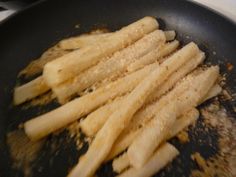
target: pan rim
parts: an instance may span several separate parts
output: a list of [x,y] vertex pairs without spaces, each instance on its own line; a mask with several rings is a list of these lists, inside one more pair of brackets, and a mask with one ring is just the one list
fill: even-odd
[[[186,0],[186,2],[195,6],[199,8],[202,8],[206,10],[210,13],[216,15],[226,21],[232,25],[236,28],[236,21],[233,21],[232,19],[216,10],[210,7],[195,1],[190,0]],[[0,28],[2,27],[10,21],[14,19],[19,15],[26,12],[26,11],[35,7],[41,4],[46,3],[50,0],[40,0],[38,1],[33,3],[28,6],[24,7],[18,11],[9,16],[0,22]]]

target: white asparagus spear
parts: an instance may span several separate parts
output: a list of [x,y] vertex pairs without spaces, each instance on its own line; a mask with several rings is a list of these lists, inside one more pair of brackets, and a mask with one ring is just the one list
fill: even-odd
[[142,106],[148,96],[158,87],[162,84],[164,80],[168,78],[169,75],[175,71],[182,65],[185,63],[199,51],[198,47],[194,43],[190,43],[184,47],[167,60],[158,68],[157,68],[142,81],[138,85],[122,102],[122,107],[120,107],[110,116],[108,120],[103,127],[98,133],[95,138],[84,157],[82,158],[69,175],[69,177],[84,177],[93,175],[102,162],[103,162],[110,151],[114,142],[125,127],[130,121],[135,112]]
[[[122,141],[126,139],[126,136],[129,136],[129,133],[132,133],[132,131],[136,131],[140,126],[144,125],[152,119],[158,112],[160,110],[164,107],[170,102],[168,101],[174,100],[175,98],[180,96],[185,90],[189,88],[195,78],[191,73],[190,75],[189,75],[185,78],[177,85],[166,95],[162,97],[162,98],[142,109],[137,112],[132,120],[125,130],[123,131],[118,139],[119,141],[115,142],[117,143],[112,149],[109,156],[108,155],[109,159],[113,157],[118,153],[123,152],[120,150],[124,150],[123,148],[127,148],[127,146],[122,148],[123,147],[119,145],[119,144],[123,145]],[[127,139],[125,145],[128,145]]]
[[158,59],[160,59],[165,56],[170,54],[176,50],[179,45],[179,41],[176,41],[175,39],[175,41],[168,43],[161,48],[156,50],[156,51],[151,52],[138,60],[135,61],[128,66],[127,70],[130,72],[134,71],[143,67],[148,64],[150,64],[154,62]]
[[[134,168],[141,168],[148,160],[153,153],[156,148],[164,141],[170,132],[171,127],[173,126],[176,119],[177,112],[178,106],[176,105],[176,101],[175,101],[170,104],[169,105],[164,107],[151,121],[147,123],[139,134],[134,140],[130,146],[127,151],[130,162]],[[133,153],[134,149],[138,151],[139,155],[137,155]],[[144,140],[143,142],[143,144],[140,144],[140,139]],[[142,147],[138,148],[137,147],[138,145]],[[144,138],[146,137],[147,138],[145,141]],[[145,152],[143,152],[139,150],[143,150]],[[138,160],[135,163],[134,160]]]
[[146,34],[151,32],[158,28],[158,23],[154,18],[150,17],[145,17],[127,26],[116,32],[108,38],[106,42],[94,44],[84,48],[72,52],[53,61],[46,64],[44,68],[43,75],[47,84],[51,87],[58,85],[69,79],[74,77],[84,70],[94,65],[100,61],[104,58],[110,56],[115,52],[121,49],[126,47],[141,38]]
[[[104,42],[107,38],[108,37],[112,35],[114,33],[101,33],[99,34],[88,34],[82,35],[75,37],[73,37],[60,41],[59,45],[62,49],[69,50],[73,49],[72,50],[80,48],[90,46],[88,45],[92,45],[96,43],[100,43]],[[168,36],[169,38],[169,33]]]
[[222,88],[219,84],[215,84],[211,89],[204,99],[200,101],[200,104],[206,101],[207,100],[208,100],[220,94],[222,90]]
[[[105,77],[100,78],[95,75],[99,75],[99,66],[96,66],[86,71],[80,75],[71,80],[62,84],[57,87],[53,88],[53,90],[56,95],[61,103],[65,102],[66,98],[70,96],[67,95],[73,95],[73,93],[78,92],[89,86],[94,82],[93,77],[97,82]],[[45,82],[41,76],[21,86],[15,88],[14,95],[14,104],[17,105],[34,98],[44,93],[50,89]],[[157,59],[165,56],[173,52],[179,45],[179,41],[174,41],[169,43],[168,43],[161,49],[156,49],[157,52],[153,52],[149,55],[145,56],[131,64],[127,69],[130,72],[137,70],[147,65],[153,63]],[[92,37],[95,37],[94,42],[102,36],[104,37],[111,33],[106,33],[104,34],[97,34],[82,36],[79,37],[78,41],[75,38],[75,41],[71,39],[66,40],[61,42],[60,45],[66,47],[72,46],[76,46],[77,41],[79,44],[78,45],[86,44],[93,41]],[[109,70],[103,69],[104,68],[108,68],[113,67],[118,65],[112,61],[117,60],[118,56],[113,56],[114,59],[106,64],[100,64],[101,75],[106,76],[108,75],[104,72]],[[144,53],[138,47],[135,53],[137,55],[131,57],[134,58],[140,54],[137,52]],[[145,51],[145,47],[148,48],[147,41],[142,49]],[[165,32],[165,35],[169,37],[169,32]],[[123,61],[124,61],[129,61],[123,56]],[[105,66],[109,64],[111,66]],[[77,91],[72,92],[76,89]],[[140,40],[136,42],[141,42]],[[151,41],[154,43],[156,41]],[[125,65],[123,62],[123,66]],[[40,85],[40,89],[38,89],[39,87]],[[147,38],[148,34],[146,37]]]
[[[178,118],[174,123],[174,124],[170,130],[169,135],[168,135],[166,140],[170,139],[175,136],[181,131],[190,125],[194,123],[195,123],[199,116],[199,112],[196,108],[192,108],[192,109]],[[113,168],[114,171],[119,173],[130,166],[130,164],[127,153],[125,152],[120,156],[114,159],[112,164]],[[132,133],[128,136],[136,135],[133,137],[137,137],[138,135],[137,133],[135,134],[133,133],[141,131],[141,128],[137,129],[139,130],[132,131]],[[126,142],[128,143],[129,140],[130,140],[131,140],[127,147],[130,145],[133,140],[130,139],[128,140],[127,138]]]
[[[81,127],[83,132],[88,136],[94,136],[97,132],[104,124],[105,122],[111,114],[113,112],[117,109],[116,108],[120,106],[122,99],[121,97],[121,99],[113,101],[113,102],[103,106],[98,109],[87,116],[80,124]],[[163,85],[162,85],[149,96],[149,99],[146,100],[146,103],[150,103],[149,102],[159,98],[160,96],[164,94],[173,87],[175,83],[198,66],[205,58],[205,54],[201,52],[186,63],[170,76]]]
[[[173,126],[176,119],[176,103],[174,102],[170,105],[168,106],[163,108],[158,115],[158,119],[153,118],[152,123],[152,124],[149,128],[148,133],[146,130],[145,132],[145,136],[149,137],[148,141],[153,141],[152,146],[148,146],[150,144],[147,144],[147,147],[145,145],[145,141],[143,142],[144,144],[142,144],[142,148],[144,148],[152,148],[147,151],[150,152],[149,158],[153,153],[154,151],[158,146],[158,145],[162,143],[170,133],[171,129]],[[144,135],[143,131],[144,131],[143,129],[142,131],[138,136],[142,136]],[[145,164],[143,164],[139,166],[133,166],[136,168],[140,168]],[[128,158],[130,161],[130,155],[128,150]],[[153,129],[155,129],[155,134],[153,133]],[[125,166],[121,167],[124,168],[125,168]],[[153,120],[157,120],[155,121],[153,121]],[[132,143],[131,147],[133,145]],[[148,157],[147,161],[149,159]],[[126,166],[128,164],[127,162]],[[136,136],[136,138],[135,141],[137,138]]]
[[199,116],[199,111],[195,108],[193,108],[191,109],[177,119],[176,120],[174,124],[169,132],[169,135],[167,136],[167,140],[173,138],[175,136],[184,129],[188,127],[190,125],[194,124],[197,120]]
[[162,71],[159,75],[159,68],[157,68],[148,76],[141,82],[139,84],[127,97],[127,98],[123,100],[123,107],[118,108],[110,117],[106,123],[96,136],[94,140],[86,153],[83,157],[70,173],[68,176],[71,177],[85,177],[93,175],[97,169],[106,157],[110,150],[114,142],[127,123],[129,122],[133,115],[142,105],[145,99],[156,86],[162,82],[160,81],[156,81],[163,77],[167,70]]
[[45,64],[53,60],[66,54],[70,52],[71,51],[67,51],[61,48],[60,48],[58,44],[56,44],[56,45],[48,49],[44,52],[43,53],[39,58],[30,62],[24,69],[20,71],[19,76],[23,76],[29,78],[27,77],[34,76],[36,74],[41,73]]
[[132,168],[131,168],[124,172],[120,175],[117,176],[119,177],[148,177],[153,175],[163,168],[175,158],[179,153],[179,151],[172,145],[168,143],[164,143],[160,148],[159,147],[149,160],[143,167],[138,169]]
[[112,165],[113,171],[118,172],[116,173],[121,173],[123,171],[128,167],[129,167],[130,163],[129,164],[129,159],[127,153],[125,153],[121,155],[120,156],[113,160]]
[[[27,75],[27,77],[30,72],[30,76],[31,75],[42,72],[44,65],[49,62],[68,53],[70,53],[64,50],[71,49],[75,49],[79,47],[77,46],[83,46],[89,44],[89,43],[97,41],[97,37],[98,38],[102,37],[100,35],[106,36],[103,34],[93,34],[89,35],[83,35],[75,38],[71,38],[63,40],[56,45],[49,49],[44,52],[39,59],[36,60],[31,62],[27,67],[20,72],[20,75]],[[18,105],[24,103],[24,102],[32,99],[50,90],[50,86],[49,88],[41,75],[35,79],[23,85],[19,86],[17,86],[14,90],[14,96],[13,101],[15,105]]]
[[85,119],[80,122],[80,126],[83,132],[84,133],[88,136],[91,137],[95,136],[98,131],[100,130],[107,120],[112,113],[116,110],[118,106],[120,106],[122,99],[123,101],[123,96],[122,98],[118,99],[115,100],[110,103],[108,103],[105,105],[100,107],[96,110],[88,115]]
[[50,89],[46,84],[44,81],[43,77],[39,77],[21,86],[15,88],[14,91],[14,104],[17,105],[29,100],[40,95],[44,93]]
[[[57,52],[58,48],[61,48],[61,50],[66,49],[73,49],[80,48],[84,46],[104,41],[108,36],[112,35],[112,33],[104,33],[100,34],[96,34],[82,35],[78,37],[74,37],[67,39],[61,41],[61,42],[51,50],[46,51],[44,55],[42,55],[41,59],[47,58],[49,52],[49,54],[53,53],[48,57],[54,57],[58,55],[53,54],[55,47],[57,49],[55,53]],[[44,93],[50,89],[42,78],[41,76],[21,86],[15,88],[14,95],[14,104],[17,105],[36,97]],[[160,56],[160,58],[165,56],[172,52],[177,48],[179,44],[178,41],[172,41],[174,42],[168,44],[164,48],[166,52],[161,51]],[[142,60],[142,61],[136,63],[136,61],[133,67],[127,69],[130,71],[133,71],[139,69],[148,64],[152,63],[154,62],[146,61]],[[168,40],[172,40],[175,36],[175,32],[173,31],[165,31],[164,33],[167,39]],[[66,87],[71,91],[71,88],[67,87],[69,82],[70,83],[72,82],[70,81],[69,81],[64,84],[60,84],[59,88],[54,88],[56,93],[59,92],[58,96],[60,94],[59,90]],[[43,63],[43,66],[51,60],[45,61],[47,61]],[[82,76],[85,75],[85,78],[87,74],[82,74],[81,79],[82,80]],[[40,84],[40,89],[34,89],[39,86]],[[82,86],[82,84],[78,82],[78,85]],[[139,48],[136,53],[140,52]],[[65,93],[69,93],[67,89]],[[144,45],[145,48],[148,45]],[[112,66],[116,66],[115,64],[113,65],[112,63]],[[87,86],[83,86],[84,89]],[[82,89],[78,89],[79,92]]]
[[[143,127],[147,121],[148,122],[150,119],[150,115],[145,116],[146,111],[142,111],[144,112],[138,116],[137,117],[132,119],[131,123],[128,126],[121,134],[116,141],[106,160],[106,161],[110,160],[125,150],[130,145],[141,130],[140,126],[141,127]],[[189,111],[185,117],[185,113],[182,118],[177,119],[177,121],[179,121],[178,125],[175,124],[171,134],[176,134],[173,132],[178,132],[177,130],[182,128],[180,127],[187,127],[189,124],[194,122],[197,118],[199,113],[195,113],[198,111],[196,110],[194,111]],[[216,96],[220,93],[222,88],[217,84],[215,84],[208,93],[204,100],[205,101],[212,98]],[[156,111],[156,107],[152,107],[153,110],[149,111],[153,113],[155,109]],[[201,101],[198,105],[202,103]],[[185,118],[189,117],[189,119]]]
[[156,30],[153,32],[148,34],[133,44],[124,49],[120,51],[115,52],[110,58],[103,62],[101,62],[85,71],[80,74],[72,79],[62,84],[52,88],[53,92],[57,97],[60,103],[64,103],[73,95],[80,92],[89,87],[95,83],[107,78],[111,77],[115,77],[124,72],[129,64],[137,60],[144,55],[154,50],[165,43],[165,36],[162,30]]
[[150,65],[127,76],[109,84],[100,88],[95,91],[84,96],[76,99],[58,108],[47,113],[32,119],[28,121],[24,124],[25,131],[28,137],[32,140],[37,140],[57,130],[78,119],[92,111],[99,106],[103,104],[108,101],[108,100],[126,93],[130,91],[146,76],[156,68],[159,65],[155,63]]
[[[73,79],[62,84],[52,89],[55,94],[58,98],[60,103],[65,103],[68,98],[74,94],[81,91],[86,88],[99,81],[112,75],[113,73],[113,76],[123,72],[126,68],[132,61],[137,59],[141,56],[149,52],[155,48],[159,45],[163,44],[165,41],[165,37],[163,31],[157,30],[147,35],[138,41],[134,44],[126,48],[121,51],[116,52],[111,58],[104,62],[98,64],[82,73]],[[24,102],[40,95],[44,93],[50,89],[45,82],[42,76],[41,76],[23,85],[16,88],[14,92],[14,104],[20,104]]]
[[[86,119],[82,121],[80,125],[84,133],[88,136],[94,136],[97,131],[101,128],[107,119],[111,114],[119,105],[121,101],[121,99],[117,100],[116,100],[111,103],[108,103],[108,104],[104,106],[99,108],[99,109],[88,115]],[[191,63],[200,63],[199,56],[198,58],[194,58],[194,61]],[[176,44],[169,44],[170,48],[175,48],[174,46],[178,45],[178,42],[173,42]],[[186,67],[183,68],[183,73],[186,73],[186,70],[189,71],[191,70],[190,66],[189,69],[185,69]],[[168,53],[168,52],[160,52],[164,55]],[[150,52],[150,53],[144,56],[144,58],[148,58],[146,56],[153,52]],[[170,85],[169,89],[174,83],[174,80]],[[152,56],[154,60],[156,60],[155,56]],[[165,83],[164,85],[168,84],[169,83]],[[179,74],[179,78],[181,77]],[[203,58],[200,59],[203,60]],[[170,53],[170,50],[168,50],[169,51]],[[156,53],[155,50],[154,52]],[[177,80],[176,78],[176,80],[175,83]],[[140,60],[142,60],[141,58]]]
[[[194,113],[193,111],[193,115],[192,119],[181,118],[176,120],[175,121],[171,127],[164,124],[167,120],[162,119],[162,115],[168,110],[169,110],[173,103],[171,103],[167,105],[157,114],[158,115],[151,120],[148,124],[144,126],[139,134],[132,143],[129,148],[127,152],[129,158],[129,162],[136,168],[141,168],[148,160],[154,151],[156,147],[157,147],[164,141],[174,136],[185,127],[194,121],[195,121],[198,115],[198,111]],[[140,153],[139,158],[136,163],[134,163],[133,158],[134,158],[133,154],[129,154],[137,144],[142,137],[143,140],[146,136],[147,140],[143,142],[141,150],[145,149],[144,151],[139,151],[140,149],[135,148]],[[183,104],[189,104],[193,100],[188,100],[188,101]],[[186,106],[182,106],[184,107],[180,109],[185,111]],[[180,96],[181,103],[184,103],[183,102]],[[157,129],[156,133],[153,129]],[[144,156],[145,159],[140,159]],[[140,162],[140,160],[145,162],[138,163]],[[153,139],[148,139],[148,138],[152,138]],[[174,113],[178,114],[177,112]],[[176,103],[179,104],[179,102]],[[149,142],[152,141],[151,143]]]
[[175,31],[171,30],[169,31],[164,31],[166,38],[167,41],[171,41],[175,39],[176,35]]
[[132,130],[126,135],[123,134],[123,131],[117,139],[112,148],[110,152],[105,161],[106,162],[112,159],[124,151],[131,145],[134,140],[139,134],[142,130],[142,128],[139,128]]
[[155,116],[158,112],[160,110],[165,106],[172,100],[176,99],[177,97],[181,96],[182,93],[189,89],[192,84],[193,86],[194,81],[197,77],[197,76],[191,73],[177,84],[171,91],[164,96],[162,97],[158,100],[150,104],[143,109],[139,110],[135,115],[128,127],[124,132],[124,134],[128,134],[128,131],[134,129],[138,128],[140,125],[144,124],[144,125]]
[[[139,125],[141,126],[136,129],[133,129],[128,132],[128,134],[126,134],[122,133],[118,138],[115,143],[106,160],[107,161],[111,160],[112,159],[116,156],[122,152],[127,148],[128,148],[133,141],[138,135],[142,130],[142,127],[145,125]],[[167,139],[169,139],[173,137],[182,130],[190,125],[196,121],[199,115],[199,112],[195,109],[191,109],[191,110],[179,117],[175,122],[173,126],[170,130],[170,134]]]
[[[137,129],[139,127],[143,125],[147,122],[157,113],[156,111],[161,109],[167,104],[169,100],[173,100],[177,97],[180,96],[183,91],[190,87],[191,84],[193,84],[195,78],[198,78],[195,76],[189,75],[185,80],[180,83],[177,87],[165,96],[153,103],[149,105],[137,112],[131,122],[128,126],[127,130],[126,130],[122,133],[125,137],[126,136],[129,134],[129,130]],[[214,85],[208,93],[204,99],[205,101],[219,94],[219,90],[214,88],[219,87]],[[197,104],[199,105],[203,102],[201,101]]]
[[200,65],[205,59],[205,53],[201,52],[199,52],[199,53],[182,66],[170,76],[160,88],[154,92],[153,91],[153,95],[149,97],[148,102],[148,103],[159,98],[168,91],[181,79]]
[[[67,50],[73,50],[91,45],[100,42],[100,43],[106,40],[108,36],[112,35],[114,33],[104,33],[103,31],[99,31],[99,33],[85,34],[86,35],[83,34],[77,37],[72,37],[68,39],[64,39],[54,46],[50,48],[43,53],[39,59],[33,61],[25,68],[20,72],[20,75],[31,76],[37,73],[38,73],[42,72],[44,65],[49,62],[70,52],[72,52]],[[173,31],[164,31],[167,41],[172,40],[175,38],[175,32]]]
[[[149,140],[154,142],[157,144],[161,144],[171,132],[171,129],[176,121],[176,115],[175,117],[176,111],[176,106],[174,102],[173,104],[172,102],[171,107],[163,108],[159,114],[158,119],[154,119],[157,120],[152,122],[152,127],[150,127],[149,132],[150,133],[152,132],[152,128],[154,129],[155,127],[156,131],[156,136],[149,136],[150,139]],[[125,154],[123,155],[117,159],[114,160],[112,165],[114,170],[117,172],[120,172],[129,166],[129,160],[129,156]],[[150,148],[154,147],[153,152],[158,146],[158,145],[154,145]],[[128,162],[124,163],[120,163],[123,161],[124,158]],[[141,168],[141,166],[137,167],[135,165],[135,168]],[[144,135],[142,133],[141,131],[141,136]],[[156,140],[157,136],[159,138]],[[140,135],[140,134],[138,135],[139,137]],[[152,152],[152,150],[149,151]]]
[[162,119],[159,119],[160,116],[161,118],[164,110],[172,107],[172,102],[176,103],[176,109],[174,110],[177,116],[181,115],[184,112],[192,108],[193,107],[197,106],[198,102],[202,100],[206,95],[215,82],[219,75],[219,67],[210,67],[197,76],[193,83],[189,88],[189,89],[182,93],[180,97],[177,97],[173,100],[169,101],[166,106],[159,110],[154,118],[149,122],[145,126],[141,133],[135,139],[127,150],[130,162],[134,167],[139,168],[143,166],[147,161],[149,159],[155,148],[157,148],[160,142],[166,137],[162,135],[167,133],[164,129],[160,134],[156,129],[160,128],[158,122],[162,122]]
[[[60,41],[59,45],[62,49],[67,50],[72,50],[84,47],[95,44],[96,43],[101,43],[105,41],[106,41],[107,38],[113,34],[112,32],[110,33],[106,33],[92,34],[88,34],[77,36],[78,37],[73,37]],[[169,41],[174,40],[176,35],[175,32],[176,31],[164,31],[167,41]]]
[[[110,160],[125,150],[133,141],[138,135],[141,131],[141,127],[143,127],[149,120],[147,116],[147,120],[137,120],[137,119],[142,117],[138,115],[136,120],[134,117],[133,120],[135,121],[131,121],[130,125],[123,131],[116,141],[106,160],[106,161]],[[169,138],[171,138],[177,134],[181,130],[193,123],[198,118],[199,114],[197,110],[193,109],[189,111],[187,112],[189,113],[182,115],[180,119],[179,117],[171,130],[171,133]],[[220,93],[222,88],[217,84],[210,89],[210,90],[204,100],[205,101],[212,98],[216,96]],[[143,114],[142,114],[143,119],[146,119],[145,115]],[[199,103],[198,104],[198,105],[202,103],[203,102]],[[153,109],[156,109],[154,106]],[[154,112],[154,110],[153,111],[150,112]]]

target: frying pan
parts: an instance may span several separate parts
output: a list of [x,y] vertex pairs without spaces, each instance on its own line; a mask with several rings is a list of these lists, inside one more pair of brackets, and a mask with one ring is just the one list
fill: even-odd
[[[42,107],[34,107],[27,110],[23,110],[19,107],[12,107],[12,91],[16,82],[16,77],[19,71],[23,68],[33,59],[39,57],[41,53],[61,39],[74,35],[90,31],[95,28],[100,27],[106,27],[111,30],[115,30],[147,15],[156,17],[161,24],[161,29],[174,29],[178,33],[177,38],[184,44],[192,40],[196,42],[207,55],[207,63],[220,64],[221,72],[227,74],[226,87],[232,92],[236,92],[236,71],[234,68],[231,72],[227,72],[226,63],[229,62],[235,66],[236,64],[236,26],[233,22],[219,14],[197,4],[188,1],[176,0],[112,0],[114,1],[106,0],[101,1],[95,0],[88,0],[84,1],[80,0],[50,0],[37,3],[23,10],[9,18],[0,24],[0,176],[4,177],[13,176],[24,176],[20,170],[15,170],[11,167],[12,163],[6,143],[6,133],[15,129],[19,123],[23,122],[36,115],[41,111],[45,112],[59,105],[55,102]],[[67,174],[69,169],[76,163],[80,155],[86,151],[87,145],[78,152],[73,141],[65,143],[62,139],[69,135],[64,131],[56,137],[49,136],[35,163],[33,170],[33,176],[63,177]],[[174,138],[171,142],[180,150],[181,154],[174,162],[155,176],[189,176],[190,170],[197,167],[195,163],[190,159],[190,154],[197,151],[207,158],[213,155],[217,152],[217,132],[213,130],[207,133],[194,131],[198,138],[184,145],[179,144]],[[98,176],[112,176],[111,165],[107,164],[98,170]],[[226,102],[223,103],[230,115],[236,117],[232,108],[236,105],[234,101]],[[55,140],[60,148],[56,155],[50,151],[50,143]],[[81,28],[74,28],[78,23]],[[204,143],[199,143],[201,138]],[[190,131],[190,138],[193,136]],[[202,126],[198,122],[197,126]],[[214,146],[209,146],[210,142]]]

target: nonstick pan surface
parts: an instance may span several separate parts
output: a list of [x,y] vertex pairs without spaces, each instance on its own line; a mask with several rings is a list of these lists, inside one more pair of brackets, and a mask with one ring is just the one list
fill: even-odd
[[[39,107],[34,107],[24,111],[20,107],[12,108],[12,93],[18,72],[28,64],[33,59],[39,57],[41,53],[63,38],[90,31],[99,27],[105,27],[111,30],[115,30],[145,16],[153,16],[157,18],[161,24],[161,29],[173,29],[177,31],[177,38],[184,44],[194,40],[207,55],[207,63],[220,64],[221,72],[227,74],[226,87],[234,94],[236,90],[236,70],[227,71],[226,62],[236,66],[236,26],[233,22],[222,16],[206,8],[188,1],[174,0],[101,0],[88,0],[84,1],[80,0],[48,0],[34,5],[14,15],[0,24],[0,137],[0,176],[4,177],[13,176],[24,176],[21,171],[12,169],[12,164],[8,147],[6,144],[6,133],[17,128],[18,124],[25,121],[41,112],[45,112],[59,105],[55,102],[47,106]],[[73,141],[69,142],[62,141],[68,136],[66,131],[64,131],[55,137],[49,136],[34,166],[32,175],[36,177],[41,176],[55,177],[66,176],[70,168],[76,163],[80,155],[86,151],[86,145],[82,150],[78,152]],[[213,130],[207,133],[198,132],[198,138],[206,141],[202,144],[197,141],[191,141],[185,145],[178,144],[175,140],[172,140],[182,154],[175,160],[169,168],[161,171],[157,176],[189,176],[192,168],[196,168],[196,164],[191,160],[190,155],[197,150],[207,158],[213,155],[217,152],[217,133]],[[99,171],[98,176],[104,177],[113,175],[110,164],[103,166]],[[236,106],[234,101],[227,101],[223,103],[230,115],[236,117],[232,107]],[[52,141],[57,144],[59,150],[56,155],[50,151],[50,144]],[[79,28],[75,28],[75,26],[79,24]],[[214,144],[210,147],[208,143]]]

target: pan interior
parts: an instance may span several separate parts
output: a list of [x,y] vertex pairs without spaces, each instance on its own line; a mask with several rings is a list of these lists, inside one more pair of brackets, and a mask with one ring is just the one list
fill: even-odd
[[[227,70],[227,62],[236,66],[236,25],[219,15],[197,5],[187,1],[157,0],[127,0],[111,1],[107,0],[99,1],[91,0],[83,1],[71,0],[69,3],[65,0],[51,0],[42,2],[15,15],[0,25],[0,64],[1,68],[0,73],[0,82],[1,86],[0,95],[1,100],[0,103],[0,150],[1,154],[0,163],[0,176],[23,176],[22,172],[11,169],[11,162],[6,144],[6,134],[17,127],[19,123],[23,122],[36,115],[41,111],[45,112],[57,106],[56,102],[43,107],[35,107],[24,111],[19,107],[13,109],[12,102],[12,92],[16,82],[16,77],[19,71],[23,68],[33,59],[39,57],[41,53],[63,38],[87,32],[99,27],[105,27],[111,30],[117,29],[145,16],[153,16],[157,18],[161,25],[161,29],[172,29],[176,30],[178,39],[184,44],[194,40],[207,55],[207,62],[213,64],[220,64],[221,72],[227,74],[226,86],[229,91],[233,93],[236,91],[235,69],[229,72]],[[33,166],[33,176],[66,176],[70,168],[77,162],[79,156],[86,151],[87,144],[80,151],[76,151],[75,141],[63,141],[68,139],[68,133],[64,130],[57,136],[50,136],[47,141],[43,146],[42,152]],[[189,176],[191,168],[196,168],[196,164],[191,161],[190,156],[193,152],[198,151],[202,153],[207,157],[217,152],[217,147],[214,143],[217,138],[217,132],[213,129],[209,132],[205,134],[196,130],[190,129],[190,131],[197,131],[197,137],[203,140],[208,140],[202,145],[197,141],[192,141],[184,146],[180,144],[174,139],[171,141],[181,150],[181,156],[174,161],[172,165],[165,170],[161,171],[157,176]],[[109,164],[100,169],[98,173],[102,177],[114,175]],[[235,106],[235,101],[223,101],[222,103],[232,116],[236,117],[233,109]],[[55,151],[51,149],[53,142],[57,148]],[[212,142],[213,146],[207,146],[208,142]],[[194,139],[193,133],[190,137]],[[83,141],[83,135],[80,140]],[[199,122],[199,127],[202,126]]]

